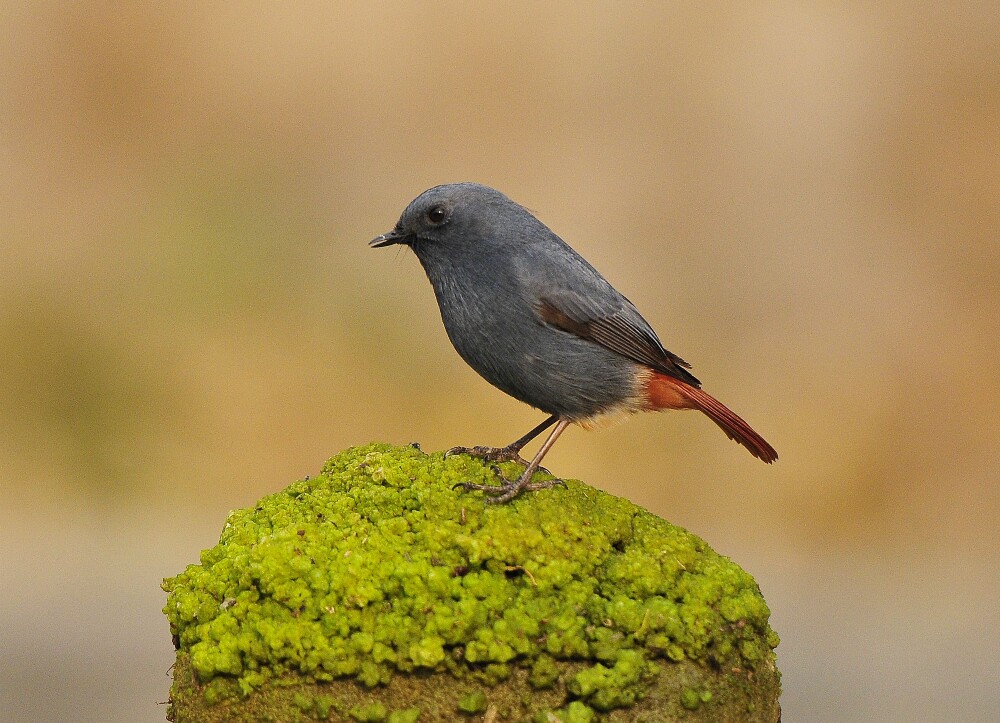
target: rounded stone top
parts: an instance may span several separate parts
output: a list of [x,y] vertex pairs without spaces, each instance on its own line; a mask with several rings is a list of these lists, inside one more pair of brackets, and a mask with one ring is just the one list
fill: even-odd
[[[721,713],[734,694],[744,720],[751,709],[770,721],[777,718],[778,677],[773,650],[778,638],[768,624],[769,610],[752,577],[697,537],[628,502],[571,479],[562,487],[528,493],[505,505],[486,505],[482,495],[453,489],[458,482],[495,483],[495,470],[474,457],[424,453],[417,448],[373,444],[349,449],[329,460],[317,477],[304,479],[248,508],[230,513],[217,546],[203,552],[200,563],[165,581],[167,615],[179,654],[171,710],[175,720],[185,719],[186,706],[250,701],[265,691],[298,689],[297,711],[305,717],[356,720],[446,720],[493,711],[506,721],[548,710],[558,720],[587,720],[614,711],[614,720],[641,720],[669,703],[680,711]],[[768,680],[767,696],[755,691]]]

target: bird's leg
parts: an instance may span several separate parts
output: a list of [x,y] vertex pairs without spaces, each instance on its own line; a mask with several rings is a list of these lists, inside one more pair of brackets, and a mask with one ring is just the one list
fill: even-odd
[[[571,421],[564,419],[559,419],[555,427],[518,479],[513,481],[501,477],[503,484],[499,486],[470,483],[461,483],[455,487],[461,486],[466,490],[479,490],[487,493],[486,503],[497,504],[504,503],[509,501],[525,490],[532,491],[546,488],[559,484],[566,485],[560,478],[532,484],[531,479],[539,467],[542,459]],[[551,424],[552,420],[547,420],[544,424],[532,431],[536,434]]]
[[519,455],[521,449],[540,434],[558,421],[558,415],[552,415],[520,438],[505,447],[496,448],[486,446],[464,447],[454,447],[446,451],[446,456],[458,454],[468,454],[492,462],[502,462],[515,461],[527,467],[530,463]]

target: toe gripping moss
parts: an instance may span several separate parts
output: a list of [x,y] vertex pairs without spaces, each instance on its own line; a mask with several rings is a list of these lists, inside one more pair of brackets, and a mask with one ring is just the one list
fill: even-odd
[[579,483],[524,495],[508,505],[485,506],[482,494],[455,491],[456,482],[492,482],[495,473],[473,457],[423,453],[417,448],[374,444],[347,450],[329,461],[320,473],[229,516],[218,545],[203,552],[200,563],[165,581],[167,615],[178,651],[168,716],[173,720],[269,720],[428,721],[473,718],[492,720],[778,720],[779,679],[773,650],[779,640],[768,624],[769,611],[752,577],[696,537],[627,502]]

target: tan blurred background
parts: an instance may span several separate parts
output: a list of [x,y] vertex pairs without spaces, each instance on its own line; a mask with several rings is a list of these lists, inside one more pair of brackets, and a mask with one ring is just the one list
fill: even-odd
[[0,57],[0,543],[0,721],[162,721],[173,655],[158,585],[215,543],[227,513],[318,469],[338,449],[372,440],[422,443],[425,449],[513,440],[543,417],[480,381],[449,346],[423,271],[409,252],[366,248],[416,194],[435,183],[472,179],[498,187],[536,212],[636,303],[672,350],[689,360],[707,388],[749,419],[782,453],[773,468],[756,462],[699,415],[647,415],[608,431],[567,433],[546,461],[550,469],[622,495],[695,532],[757,576],[780,634],[786,720],[997,720],[999,476],[997,331],[1000,303],[1000,12],[996,3],[718,5],[325,3],[288,7],[188,4],[4,4]]

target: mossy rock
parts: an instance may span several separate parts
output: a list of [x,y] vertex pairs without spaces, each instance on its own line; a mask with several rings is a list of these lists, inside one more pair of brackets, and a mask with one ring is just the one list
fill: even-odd
[[[553,721],[778,720],[780,683],[774,653],[778,638],[768,624],[769,610],[751,576],[695,536],[630,503],[576,481],[520,496],[507,505],[486,505],[482,493],[453,489],[458,481],[496,483],[495,472],[480,460],[464,455],[425,454],[417,448],[374,444],[350,449],[328,461],[319,476],[297,482],[250,508],[230,513],[218,545],[202,553],[200,563],[163,582],[168,595],[165,611],[178,650],[168,716],[173,721],[271,720],[404,721],[501,720]],[[519,465],[500,466],[512,477]]]

